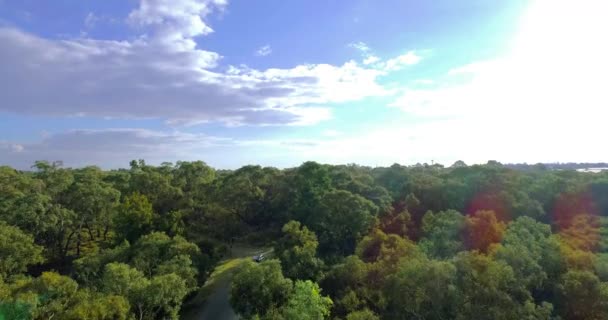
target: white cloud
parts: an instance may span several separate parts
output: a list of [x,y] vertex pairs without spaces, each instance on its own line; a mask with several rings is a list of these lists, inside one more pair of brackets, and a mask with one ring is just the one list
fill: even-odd
[[160,39],[171,42],[176,41],[182,41],[186,42],[194,48],[195,44],[190,38],[211,33],[213,30],[203,19],[212,12],[217,9],[222,10],[227,4],[227,0],[141,0],[140,6],[135,10],[129,14],[128,21],[134,25],[141,26],[150,26],[154,28],[155,36]]
[[86,116],[110,118],[150,118],[163,119],[172,124],[193,124],[215,121],[233,125],[251,124],[260,125],[309,124],[329,118],[331,104],[355,101],[368,97],[389,94],[377,80],[388,71],[378,69],[374,64],[368,66],[351,61],[338,65],[321,64],[299,65],[290,68],[259,70],[241,66],[220,67],[222,58],[219,53],[205,50],[197,46],[193,38],[213,31],[204,19],[215,10],[221,10],[227,5],[225,0],[144,0],[129,16],[128,21],[142,32],[138,38],[120,41],[84,38],[63,40],[46,39],[12,28],[0,27],[0,40],[4,45],[0,55],[0,85],[3,89],[3,102],[0,106],[0,111],[34,115],[71,116]]
[[336,102],[331,89],[336,88],[341,92],[340,101],[348,101],[380,91],[366,90],[351,99],[343,91],[361,84],[370,84],[372,90],[379,87],[375,82],[376,72],[347,63],[342,67],[323,65],[300,66],[290,69],[270,69],[265,71],[233,68],[232,74],[211,71],[217,64],[220,58],[217,53],[201,50],[176,51],[144,40],[128,42],[90,40],[50,41],[11,29],[0,29],[0,38],[8,47],[0,53],[0,64],[4,71],[0,78],[5,92],[4,101],[0,108],[5,111],[30,114],[67,115],[80,115],[129,118],[163,118],[176,122],[207,121],[220,121],[237,118],[243,123],[265,123],[264,118],[277,120],[277,124],[303,121],[290,111],[294,107],[304,108],[308,103],[327,103]]
[[94,28],[96,24],[100,19],[100,18],[96,16],[93,12],[89,12],[85,18],[84,23],[85,27],[88,29]]
[[324,130],[322,133],[323,136],[328,137],[337,137],[343,134],[341,131],[336,130],[332,129],[327,129],[329,130]]
[[[98,15],[93,12],[90,12],[85,16],[84,21],[84,26],[86,30],[90,30],[96,27],[101,24],[116,24],[120,22],[120,20],[116,18],[105,15]],[[82,31],[80,32],[86,36],[86,31]]]
[[3,151],[8,154],[19,153],[23,151],[24,150],[24,146],[20,144],[8,142],[9,141],[4,141],[0,140],[0,151]]
[[363,64],[367,65],[376,63],[376,62],[380,61],[380,58],[376,56],[372,55],[370,55],[363,60]]
[[425,85],[431,85],[435,83],[435,81],[430,79],[418,79],[413,82],[415,83]]
[[355,49],[359,51],[363,54],[366,54],[370,52],[371,50],[371,48],[364,42],[361,41],[357,42],[349,43],[348,46]]
[[24,149],[24,147],[22,145],[18,144],[13,144],[10,146],[10,150],[13,152],[14,152],[18,153],[23,151]]
[[386,72],[390,72],[402,70],[405,67],[417,64],[422,60],[422,57],[416,52],[412,50],[398,56],[384,60],[373,53],[373,50],[365,43],[360,41],[358,42],[350,43],[348,46],[357,50],[360,52],[363,58],[362,64],[372,68]]
[[381,64],[382,68],[386,71],[397,71],[402,69],[407,66],[418,64],[422,59],[422,57],[418,55],[415,51],[410,51],[402,55],[387,60]]
[[271,54],[272,52],[272,48],[269,46],[271,45],[265,45],[256,50],[255,55],[258,56],[267,56]]

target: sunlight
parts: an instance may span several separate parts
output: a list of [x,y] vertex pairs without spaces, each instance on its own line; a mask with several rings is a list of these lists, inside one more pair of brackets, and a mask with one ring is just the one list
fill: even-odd
[[607,100],[603,88],[603,79],[608,71],[606,60],[608,45],[605,39],[605,32],[608,28],[608,22],[605,18],[605,13],[608,8],[608,4],[604,1],[587,0],[581,1],[558,1],[540,0],[532,3],[520,21],[520,29],[511,46],[512,50],[506,67],[511,70],[510,74],[517,79],[518,86],[532,101],[541,102],[538,106],[540,111],[564,112],[571,113],[574,106],[577,112],[592,111],[604,113],[601,107],[606,105]]

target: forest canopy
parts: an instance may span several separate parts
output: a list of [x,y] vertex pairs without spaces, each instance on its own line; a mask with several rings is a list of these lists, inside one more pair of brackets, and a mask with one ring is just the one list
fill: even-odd
[[0,319],[178,319],[184,302],[195,296],[219,261],[227,255],[234,242],[273,247],[271,257],[261,262],[247,261],[235,272],[230,289],[232,308],[244,319],[608,319],[608,172],[592,173],[552,169],[545,166],[504,166],[497,162],[469,166],[460,161],[451,166],[431,165],[372,167],[353,165],[325,165],[309,161],[296,168],[281,169],[251,165],[234,170],[217,170],[200,161],[167,163],[156,166],[134,159],[128,169],[103,170],[98,167],[64,168],[60,162],[37,161],[28,172],[0,166]]

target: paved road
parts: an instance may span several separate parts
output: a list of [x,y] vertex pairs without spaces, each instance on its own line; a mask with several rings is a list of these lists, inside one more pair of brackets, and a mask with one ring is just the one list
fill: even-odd
[[242,262],[261,252],[268,254],[273,252],[267,248],[265,249],[256,247],[234,246],[231,257],[219,264],[214,271],[206,285],[213,290],[207,297],[202,305],[186,308],[181,315],[181,320],[238,320],[237,316],[230,305],[229,300],[230,285],[233,272],[238,268]]
[[230,280],[226,278],[225,283],[218,284],[216,291],[211,294],[207,299],[205,303],[201,308],[192,310],[183,316],[183,319],[198,320],[237,320],[238,318],[232,309],[229,303]]

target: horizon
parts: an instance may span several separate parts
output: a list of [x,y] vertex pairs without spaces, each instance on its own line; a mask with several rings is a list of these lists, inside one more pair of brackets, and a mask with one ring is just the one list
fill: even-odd
[[83,2],[59,1],[48,3],[0,0],[0,95],[0,164],[22,169],[30,167],[36,160],[63,161],[67,168],[94,164],[104,168],[126,168],[131,159],[146,159],[151,164],[202,159],[214,168],[233,169],[252,163],[280,168],[294,167],[308,160],[330,164],[347,164],[354,161],[364,166],[389,166],[394,163],[453,163],[459,159],[468,164],[481,164],[492,158],[504,163],[602,162],[608,160],[608,150],[594,146],[603,145],[608,102],[603,79],[608,71],[608,45],[601,40],[608,25],[602,14],[608,5],[600,1],[483,1],[477,0],[424,2],[391,0],[380,3],[369,0],[347,2],[271,1],[260,3],[219,0],[156,0]]
[[[87,164],[80,166],[66,166],[63,161],[59,160],[52,161],[46,160],[38,160],[34,162],[27,168],[17,168],[9,165],[9,167],[22,172],[36,172],[36,163],[40,162],[60,168],[77,170],[89,167],[97,167],[105,171],[124,170],[129,170],[132,162],[138,162],[143,161],[146,166],[157,167],[169,166],[177,168],[180,163],[186,163],[201,162],[206,165],[215,170],[222,171],[233,171],[250,166],[256,166],[264,168],[272,168],[280,170],[287,170],[296,169],[307,163],[316,163],[323,166],[344,166],[348,167],[353,166],[363,168],[378,169],[389,168],[395,165],[406,168],[429,167],[450,168],[479,166],[498,165],[509,169],[520,170],[525,170],[540,165],[544,166],[549,170],[575,170],[581,172],[585,172],[596,173],[608,170],[608,162],[573,162],[521,163],[508,163],[490,159],[484,162],[476,163],[467,163],[461,160],[458,160],[450,164],[435,162],[421,162],[409,164],[396,162],[388,165],[367,165],[354,162],[344,163],[325,163],[312,160],[308,160],[293,166],[280,167],[271,165],[265,165],[253,163],[245,164],[239,167],[228,168],[216,167],[201,159],[197,160],[185,161],[179,160],[175,162],[165,161],[158,163],[150,163],[143,159],[131,159],[127,165],[116,167],[106,167],[96,164]],[[460,162],[464,164],[457,164]]]

